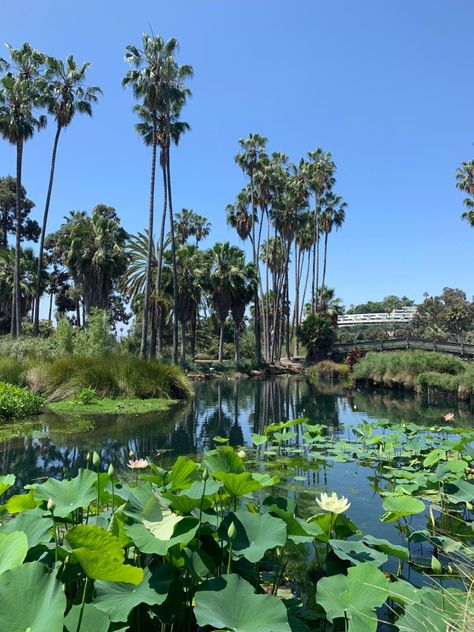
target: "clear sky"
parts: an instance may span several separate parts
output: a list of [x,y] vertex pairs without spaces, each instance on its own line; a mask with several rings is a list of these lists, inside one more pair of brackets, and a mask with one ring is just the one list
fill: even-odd
[[[104,203],[115,206],[128,232],[143,230],[147,222],[150,155],[134,132],[133,95],[120,84],[127,67],[122,58],[127,44],[140,42],[142,32],[151,29],[167,38],[174,35],[181,44],[179,62],[194,65],[193,96],[182,117],[193,127],[172,155],[175,209],[190,208],[208,217],[212,224],[211,240],[239,240],[225,222],[225,208],[245,182],[234,161],[238,138],[255,131],[269,137],[269,149],[287,152],[294,161],[319,146],[332,153],[338,168],[336,190],[349,204],[345,226],[330,239],[328,280],[347,305],[394,294],[405,294],[419,301],[425,291],[438,294],[444,286],[461,287],[471,296],[474,292],[474,230],[460,220],[463,196],[455,187],[454,173],[460,162],[474,158],[474,89],[472,43],[474,4],[472,0],[108,0],[23,0],[3,6],[0,39],[18,47],[25,41],[56,57],[73,53],[78,61],[91,61],[90,83],[101,86],[104,92],[92,120],[77,117],[60,142],[50,225],[54,230],[68,211]],[[46,191],[54,124],[26,145],[24,161],[24,185],[37,206],[33,214],[39,221]],[[14,149],[0,142],[0,175],[15,174]],[[161,191],[157,190],[157,209],[161,204]]]

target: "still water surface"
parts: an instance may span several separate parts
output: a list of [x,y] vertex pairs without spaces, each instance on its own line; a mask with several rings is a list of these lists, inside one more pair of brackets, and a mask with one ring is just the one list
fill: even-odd
[[[25,423],[0,426],[0,455],[1,473],[14,473],[17,478],[15,487],[19,491],[25,484],[52,476],[61,478],[75,473],[79,467],[84,467],[86,454],[95,450],[100,453],[104,469],[112,462],[116,470],[128,474],[126,464],[131,449],[137,457],[150,456],[165,466],[178,455],[192,455],[214,447],[213,436],[227,437],[232,446],[251,446],[250,436],[252,432],[261,433],[268,423],[302,417],[326,425],[328,434],[343,438],[351,438],[351,426],[365,420],[386,418],[392,421],[408,420],[422,424],[441,424],[443,413],[453,410],[457,426],[474,426],[473,410],[457,402],[432,402],[409,395],[402,396],[390,391],[368,393],[364,391],[340,392],[333,388],[324,393],[303,379],[291,377],[283,377],[271,380],[216,381],[196,383],[196,396],[192,401],[174,407],[166,413],[135,416],[131,415],[84,418],[45,414]],[[371,487],[372,470],[355,463],[333,463],[316,470],[284,467],[278,473],[282,481],[279,492],[297,499],[302,514],[306,516],[316,512],[315,496],[325,489],[347,496],[351,502],[350,515],[359,528],[376,536],[399,541],[394,525],[381,523],[378,518],[383,512],[380,498]]]

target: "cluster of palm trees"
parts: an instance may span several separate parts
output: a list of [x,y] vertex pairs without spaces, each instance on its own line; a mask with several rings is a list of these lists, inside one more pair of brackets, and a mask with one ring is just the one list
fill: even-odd
[[471,161],[463,162],[456,172],[456,187],[467,193],[467,197],[464,200],[464,211],[461,218],[465,220],[474,228],[474,160]]
[[22,250],[22,177],[23,155],[25,144],[34,136],[35,132],[46,127],[48,115],[53,119],[56,128],[52,150],[50,174],[44,208],[39,250],[36,265],[34,306],[35,310],[34,320],[35,332],[38,334],[40,298],[42,287],[43,256],[49,210],[53,187],[57,151],[61,132],[70,125],[76,113],[92,114],[92,104],[96,102],[101,91],[98,87],[85,85],[89,63],[78,65],[71,54],[65,61],[60,60],[36,50],[28,43],[24,43],[22,47],[17,49],[7,45],[11,60],[0,59],[0,69],[3,73],[0,79],[0,136],[16,147],[16,209],[15,236],[11,315],[11,333],[14,338],[21,336],[22,314],[22,276],[21,272]]
[[[242,240],[250,239],[257,282],[253,302],[257,361],[273,362],[279,360],[284,344],[287,356],[291,355],[291,340],[294,340],[294,353],[299,354],[298,339],[295,335],[307,309],[312,315],[327,310],[327,260],[329,234],[341,227],[345,219],[346,205],[341,196],[334,193],[336,167],[331,154],[319,148],[307,154],[307,159],[301,159],[298,164],[290,163],[287,155],[280,152],[267,153],[267,138],[255,133],[239,141],[241,150],[234,159],[248,178],[248,183],[237,195],[234,203],[227,206],[227,221],[235,229]],[[290,272],[292,262],[294,271],[293,301],[290,297]],[[310,292],[310,306],[305,303],[308,288]]]

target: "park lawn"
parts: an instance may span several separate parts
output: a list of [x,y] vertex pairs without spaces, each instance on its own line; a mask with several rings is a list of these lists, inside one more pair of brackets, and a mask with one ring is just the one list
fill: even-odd
[[51,403],[47,406],[55,413],[82,414],[141,414],[146,413],[161,412],[169,410],[178,400],[158,398],[141,399],[137,398],[115,398],[105,397],[86,404],[78,400],[68,400]]

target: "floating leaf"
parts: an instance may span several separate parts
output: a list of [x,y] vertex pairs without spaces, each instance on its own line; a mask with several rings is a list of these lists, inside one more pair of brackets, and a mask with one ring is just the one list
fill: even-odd
[[384,564],[388,559],[387,555],[371,548],[362,541],[340,540],[331,539],[329,542],[335,555],[341,559],[349,561],[354,564],[370,563],[377,567],[379,567]]
[[425,504],[419,499],[413,496],[401,495],[389,496],[383,499],[383,508],[387,511],[381,518],[381,522],[393,522],[401,517],[421,513],[425,510]]
[[331,623],[334,619],[346,616],[348,620],[348,632],[376,632],[378,624],[375,608],[381,606],[388,597],[388,583],[383,573],[370,564],[362,564],[349,568],[347,576],[337,575],[320,579],[317,585],[316,601],[326,610],[327,618]]
[[28,549],[28,542],[26,534],[22,531],[17,531],[9,534],[5,533],[0,533],[0,575],[6,571],[21,565],[27,555]]
[[282,601],[269,595],[256,595],[253,587],[237,575],[231,574],[204,582],[195,595],[196,606],[194,612],[198,625],[202,627],[211,626],[216,629],[237,632],[291,632],[288,620],[287,611]]
[[[0,577],[0,606],[2,630],[10,632],[24,632],[29,629],[33,632],[62,632],[64,612],[66,607],[66,597],[61,583],[54,578],[45,565],[39,562],[31,562],[5,572]],[[21,607],[13,607],[22,596]]]
[[404,561],[409,561],[409,551],[407,548],[400,545],[393,544],[386,539],[376,538],[370,535],[364,535],[363,541],[376,549],[384,553],[398,558]]

